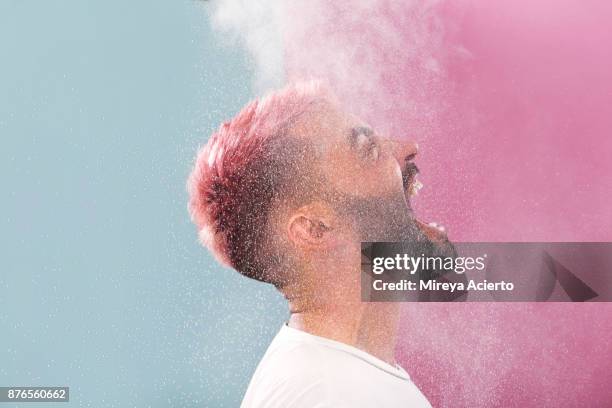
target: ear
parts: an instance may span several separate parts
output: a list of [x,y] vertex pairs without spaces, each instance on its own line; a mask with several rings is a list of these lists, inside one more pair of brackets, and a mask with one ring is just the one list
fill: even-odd
[[314,204],[302,207],[289,218],[287,226],[289,237],[294,244],[303,247],[310,247],[323,246],[329,241],[332,228],[331,226],[332,220],[331,214],[325,208],[320,205]]

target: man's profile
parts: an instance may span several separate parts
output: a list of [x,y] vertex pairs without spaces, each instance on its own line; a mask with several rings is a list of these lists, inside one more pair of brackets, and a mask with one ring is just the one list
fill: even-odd
[[234,118],[220,127],[200,151],[188,182],[189,210],[203,244],[210,249],[219,261],[246,276],[274,285],[288,301],[290,316],[271,344],[253,376],[241,407],[429,407],[429,403],[394,357],[399,318],[399,303],[362,303],[360,288],[360,242],[365,241],[415,241],[431,243],[446,242],[446,235],[437,228],[417,221],[410,208],[410,196],[418,191],[417,168],[413,162],[418,149],[414,143],[384,138],[360,119],[344,111],[332,93],[318,81],[296,83],[250,103]]

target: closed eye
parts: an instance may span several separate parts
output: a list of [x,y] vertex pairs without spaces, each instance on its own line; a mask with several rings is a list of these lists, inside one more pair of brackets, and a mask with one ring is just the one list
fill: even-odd
[[380,154],[380,147],[372,130],[368,127],[356,127],[351,130],[350,141],[351,147],[358,151],[358,152],[362,158],[376,161]]
[[380,153],[380,149],[377,143],[375,142],[371,142],[368,147],[367,154],[367,156],[371,159],[375,161],[378,160],[379,155]]

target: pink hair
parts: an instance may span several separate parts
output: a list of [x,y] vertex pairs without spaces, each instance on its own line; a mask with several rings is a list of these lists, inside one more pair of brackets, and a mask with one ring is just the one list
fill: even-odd
[[253,176],[267,159],[270,142],[285,135],[291,125],[316,102],[333,97],[317,80],[292,84],[280,90],[250,102],[230,121],[223,124],[209,139],[206,145],[200,149],[193,169],[187,183],[189,198],[188,208],[192,219],[198,229],[200,241],[210,250],[221,263],[234,268],[247,276],[262,279],[257,270],[253,271],[252,259],[260,248],[250,241],[257,241],[257,234],[264,230],[269,208],[261,208],[270,205],[271,191],[277,188],[257,184],[268,183],[271,178],[268,174]]

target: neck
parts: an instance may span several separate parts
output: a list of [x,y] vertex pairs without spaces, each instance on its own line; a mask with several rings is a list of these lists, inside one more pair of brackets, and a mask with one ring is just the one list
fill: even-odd
[[290,311],[289,326],[315,335],[344,343],[360,349],[390,364],[395,366],[395,351],[399,322],[400,304],[393,302],[361,302],[359,282],[346,285],[327,286],[323,288],[312,285],[294,285],[283,288],[283,293],[288,300]]

